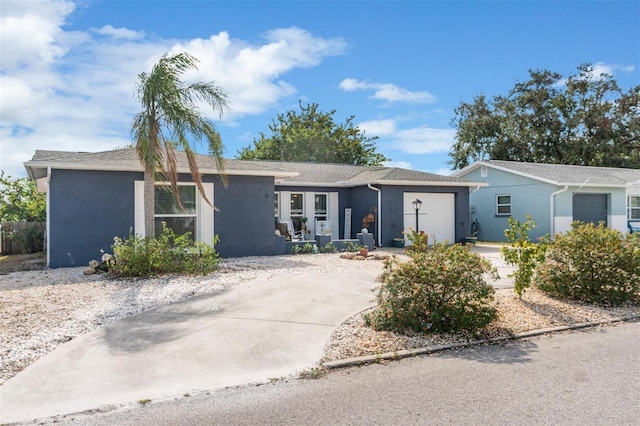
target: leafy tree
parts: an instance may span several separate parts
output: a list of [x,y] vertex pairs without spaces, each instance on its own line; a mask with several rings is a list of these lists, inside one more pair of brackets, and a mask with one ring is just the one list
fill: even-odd
[[516,84],[506,96],[496,96],[490,99],[483,95],[477,95],[471,103],[461,102],[456,109],[452,124],[457,130],[450,163],[456,168],[462,168],[476,160],[491,159],[577,165],[640,168],[640,86],[633,87],[626,93],[622,91],[613,77],[607,74],[594,75],[594,68],[589,64],[583,64],[578,69],[578,73],[563,79],[562,75],[546,70],[529,70],[530,80]]
[[46,203],[45,194],[38,192],[34,181],[27,178],[21,178],[13,179],[1,170],[0,175],[0,222],[33,221],[37,222],[46,220]]
[[299,102],[300,112],[290,110],[284,114],[279,114],[269,127],[271,135],[260,133],[260,138],[253,141],[253,147],[244,147],[238,154],[238,159],[249,160],[257,159],[270,160],[337,163],[343,163],[357,165],[379,165],[388,160],[384,155],[376,152],[375,141],[378,137],[367,137],[364,132],[353,124],[354,116],[350,116],[343,124],[335,124],[333,116],[337,111],[333,110],[328,113],[319,111],[319,107],[316,103],[304,105]]
[[204,192],[191,140],[201,143],[206,140],[210,154],[214,159],[219,170],[223,171],[223,146],[220,136],[212,122],[203,115],[197,105],[198,102],[204,102],[222,115],[223,111],[229,108],[227,96],[223,89],[212,82],[199,82],[186,85],[179,78],[190,69],[197,69],[197,59],[185,52],[170,56],[164,54],[153,67],[151,73],[140,73],[136,95],[143,109],[135,116],[132,126],[132,133],[138,156],[145,170],[144,199],[145,225],[145,236],[151,238],[155,237],[154,214],[154,185],[157,172],[170,182],[171,191],[179,204],[181,203],[177,188],[178,172],[176,162],[176,149],[183,150],[187,157],[191,173],[199,191],[208,204],[212,205]]

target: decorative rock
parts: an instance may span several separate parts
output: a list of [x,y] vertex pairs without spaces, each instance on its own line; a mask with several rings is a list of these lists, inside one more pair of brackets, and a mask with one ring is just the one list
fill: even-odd
[[91,275],[96,274],[96,269],[90,266],[83,270],[83,274],[86,275]]
[[340,258],[347,259],[354,259],[355,256],[356,258],[356,254],[354,253],[345,253],[340,255]]
[[358,255],[356,255],[351,259],[356,260],[365,260],[368,259],[364,256]]

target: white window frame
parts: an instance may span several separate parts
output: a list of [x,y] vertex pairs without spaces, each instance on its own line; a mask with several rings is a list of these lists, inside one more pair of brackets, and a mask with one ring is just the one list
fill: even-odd
[[[327,220],[329,217],[329,194],[325,192],[320,192],[322,193],[313,193],[314,207],[313,213],[314,221],[317,220]],[[324,196],[325,198],[325,212],[323,213],[318,213],[315,203],[317,195],[318,196]]]
[[280,193],[278,192],[274,192],[274,215],[276,219],[280,218]]
[[[496,216],[511,216],[512,206],[511,194],[497,194],[495,199],[496,201],[496,208],[495,212]],[[501,197],[508,197],[510,202],[506,203],[501,203],[499,202]],[[509,209],[508,213],[503,212],[499,212],[501,207],[506,207],[507,205]]]
[[[196,241],[201,241],[212,246],[214,235],[214,210],[204,199],[196,187],[196,221],[194,239]],[[143,237],[145,236],[144,215],[144,181],[134,181],[134,233]],[[202,182],[202,186],[209,201],[214,202],[214,187],[213,183]],[[179,182],[178,185],[190,185],[195,186],[195,183],[189,182]],[[170,182],[156,182],[155,185],[170,185]],[[184,215],[175,215],[178,216],[186,216]],[[160,215],[164,217],[168,215]]]
[[[640,194],[630,194],[627,198],[627,219],[629,220],[633,220],[640,219]],[[634,206],[632,206],[632,201],[631,203],[632,198],[634,198],[638,199],[638,207]],[[635,213],[635,218],[634,215],[634,211]]]
[[[199,227],[197,216],[199,209],[200,200],[198,196],[198,191],[195,184],[185,183],[178,183],[178,186],[183,187],[189,187],[193,188],[194,192],[195,202],[195,206],[194,213],[187,213],[161,214],[156,213],[154,207],[154,222],[159,218],[194,218],[194,229],[192,233],[192,238],[196,239],[196,235],[198,235]],[[162,186],[169,186],[161,183],[154,183],[156,191]],[[165,190],[170,191],[170,189],[168,188]],[[173,197],[173,194],[170,195]]]

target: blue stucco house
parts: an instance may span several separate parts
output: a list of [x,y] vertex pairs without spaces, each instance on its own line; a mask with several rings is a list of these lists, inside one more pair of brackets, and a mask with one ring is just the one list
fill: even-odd
[[528,213],[533,217],[537,227],[530,232],[531,239],[568,231],[572,222],[577,221],[598,223],[603,220],[609,227],[625,232],[629,229],[629,223],[640,218],[640,170],[634,169],[595,167],[488,160],[474,163],[456,172],[452,176],[486,184],[471,191],[470,198],[471,222],[478,221],[478,239],[486,241],[505,241],[504,231],[508,226],[508,218],[512,217],[524,221]]
[[[282,254],[275,231],[278,221],[300,222],[303,217],[307,217],[307,238],[312,239],[318,232],[317,226],[323,226],[322,233],[335,240],[352,239],[365,227],[373,234],[376,246],[392,246],[394,237],[402,236],[402,231],[415,226],[417,217],[419,229],[428,233],[432,241],[464,242],[469,230],[469,190],[483,184],[462,179],[397,168],[335,164],[299,163],[259,161],[225,160],[227,185],[223,185],[213,160],[205,155],[198,155],[198,162],[207,195],[217,209],[212,208],[202,199],[193,182],[183,153],[178,153],[179,183],[184,209],[179,209],[170,194],[158,187],[156,191],[156,223],[165,222],[177,232],[188,231],[199,241],[210,242],[216,234],[220,240],[216,247],[222,257],[232,257]],[[131,231],[144,236],[143,190],[143,170],[133,149],[119,149],[111,151],[91,153],[37,150],[32,159],[24,164],[29,175],[47,195],[47,239],[49,267],[84,266],[89,260],[100,257],[100,250],[110,251],[114,236],[127,237]],[[423,202],[417,215],[412,203],[417,199]]]

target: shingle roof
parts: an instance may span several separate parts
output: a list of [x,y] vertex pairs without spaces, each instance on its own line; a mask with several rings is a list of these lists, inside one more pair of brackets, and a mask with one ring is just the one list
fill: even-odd
[[[518,162],[498,160],[489,160],[476,163],[472,165],[474,169],[483,165],[509,171],[514,172],[520,175],[560,185],[576,185],[623,186],[640,182],[640,170],[636,169],[582,166]],[[458,172],[456,175],[460,176],[462,173]]]
[[[224,163],[225,171],[229,174],[247,174],[269,176],[274,176],[280,185],[288,185],[360,186],[371,183],[384,184],[468,186],[477,184],[462,179],[406,169],[377,166],[362,166],[343,164],[311,163],[256,160],[243,160],[227,159]],[[32,178],[45,177],[47,167],[86,170],[114,170],[143,171],[134,148],[129,148],[100,152],[76,152],[37,150],[31,160],[24,164]],[[206,174],[217,173],[215,161],[209,156],[197,154],[197,160],[201,173]],[[186,155],[182,152],[177,152],[177,162],[179,170],[188,170]]]
[[[143,171],[142,167],[136,153],[133,148],[99,152],[74,152],[39,150],[36,151],[31,161],[24,163],[32,178],[43,177],[42,173],[46,173],[46,167],[73,169]],[[247,161],[229,159],[224,162],[225,170],[230,174],[248,174],[283,177],[293,174],[282,168],[253,164]],[[198,165],[203,174],[212,173],[217,173],[217,167],[214,160],[210,156],[197,154]],[[176,152],[178,170],[183,171],[188,171],[188,162],[184,152]]]

